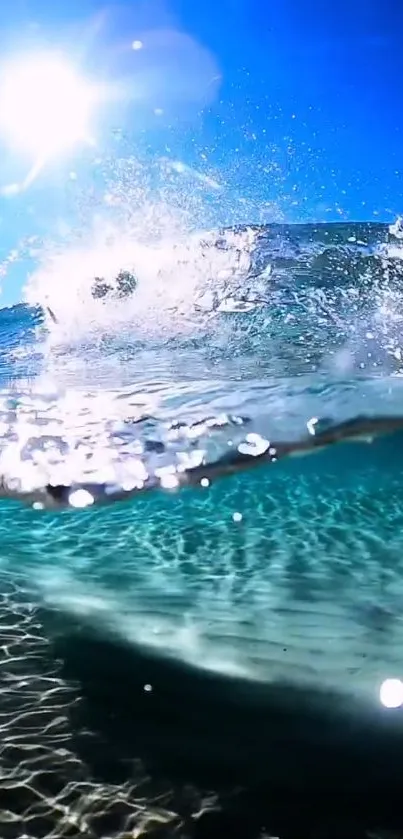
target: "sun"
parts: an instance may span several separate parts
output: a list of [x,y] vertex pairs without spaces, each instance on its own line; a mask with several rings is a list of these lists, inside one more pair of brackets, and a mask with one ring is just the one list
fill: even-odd
[[98,96],[97,88],[86,81],[69,62],[57,55],[43,53],[15,58],[0,67],[0,133],[7,144],[14,149],[43,161],[62,153],[79,142],[91,142],[90,121]]

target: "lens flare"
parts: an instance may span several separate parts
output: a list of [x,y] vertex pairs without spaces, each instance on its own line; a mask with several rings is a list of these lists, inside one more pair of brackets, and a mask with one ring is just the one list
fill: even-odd
[[0,133],[9,145],[42,161],[64,152],[77,143],[90,141],[89,123],[93,107],[98,97],[97,90],[78,74],[72,66],[60,56],[49,54],[38,54],[10,60],[0,71]]

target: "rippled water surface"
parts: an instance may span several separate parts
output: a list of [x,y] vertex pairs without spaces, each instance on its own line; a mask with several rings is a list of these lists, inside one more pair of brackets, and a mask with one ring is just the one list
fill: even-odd
[[[367,791],[389,787],[387,812],[392,813],[399,783],[389,768],[403,732],[399,712],[380,707],[380,689],[387,679],[402,679],[403,541],[402,466],[403,414],[401,326],[403,265],[399,224],[328,224],[236,229],[143,244],[114,239],[47,257],[28,282],[25,304],[0,310],[0,496],[0,513],[4,691],[2,771],[10,779],[13,752],[21,767],[19,784],[30,790],[29,778],[45,772],[40,761],[52,761],[53,774],[65,748],[72,774],[47,800],[59,829],[71,808],[89,836],[98,835],[96,798],[125,813],[125,827],[113,835],[132,836],[140,814],[131,789],[146,782],[132,761],[140,755],[148,768],[156,760],[152,729],[158,730],[167,773],[174,754],[187,765],[185,741],[203,755],[195,782],[215,786],[221,771],[227,780],[235,741],[241,769],[233,770],[232,782],[241,785],[269,751],[281,749],[266,778],[256,778],[253,809],[264,819],[263,786],[288,776],[292,762],[304,772],[317,791],[323,771],[331,789],[349,765]],[[139,751],[131,753],[113,727],[111,680],[134,697],[139,723],[133,734]],[[87,704],[103,684],[91,724],[101,738],[96,757],[88,755],[85,712],[74,735],[64,709],[71,702],[81,707],[73,685],[79,683]],[[94,301],[91,292],[94,276],[103,276],[112,287],[120,270],[134,272],[138,287],[125,301],[113,293]],[[145,810],[144,821],[168,823],[169,795]],[[24,715],[49,738],[30,757],[32,730],[19,725]],[[363,789],[352,782],[349,818],[357,819]],[[193,791],[191,802],[176,806],[195,814],[209,798]],[[120,696],[122,724],[133,728],[126,699]],[[329,764],[311,743],[325,741],[333,757]],[[55,645],[64,673],[50,662],[49,644]],[[209,725],[219,724],[211,746],[203,748]],[[313,771],[304,766],[305,740],[310,743]],[[376,809],[370,824],[385,827],[385,815]],[[27,806],[40,818],[36,791]],[[95,798],[90,806],[86,786],[90,776]],[[21,810],[10,793],[9,814]],[[379,757],[378,769],[368,770],[375,752]],[[111,768],[105,769],[105,749],[111,751]],[[18,697],[22,717],[11,710]],[[248,759],[247,741],[256,743]],[[103,777],[102,793],[93,778]]]

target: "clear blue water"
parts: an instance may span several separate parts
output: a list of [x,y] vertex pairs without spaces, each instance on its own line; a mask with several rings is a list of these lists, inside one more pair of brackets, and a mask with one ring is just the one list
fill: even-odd
[[[91,282],[99,267],[79,254],[61,258],[35,275],[27,290],[27,303],[0,311],[0,406],[1,444],[0,573],[4,592],[0,615],[3,721],[2,771],[17,776],[28,797],[29,777],[53,790],[50,811],[70,804],[66,784],[72,783],[75,815],[84,806],[87,829],[95,812],[83,798],[85,783],[134,818],[125,784],[133,784],[133,759],[141,757],[147,769],[162,761],[158,777],[186,776],[211,789],[224,777],[244,786],[253,776],[253,810],[265,819],[263,799],[296,774],[307,773],[298,795],[326,795],[350,771],[351,800],[344,801],[348,819],[361,819],[364,791],[389,790],[380,811],[367,806],[368,822],[378,827],[395,818],[402,734],[400,711],[382,708],[379,691],[385,679],[402,679],[403,531],[402,475],[403,406],[401,345],[403,260],[399,226],[345,224],[276,226],[223,232],[169,246],[107,250],[107,281],[130,264],[139,281],[130,300],[91,299]],[[74,734],[65,708],[85,707]],[[17,804],[10,793],[9,812],[25,812],[39,803]],[[64,748],[67,756],[64,782],[59,777]],[[91,757],[87,739],[100,742]],[[339,808],[329,794],[329,814]]]

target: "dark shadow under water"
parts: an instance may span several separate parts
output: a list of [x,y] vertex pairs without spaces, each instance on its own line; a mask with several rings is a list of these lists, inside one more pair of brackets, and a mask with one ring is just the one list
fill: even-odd
[[62,614],[36,609],[15,593],[7,600],[2,579],[0,619],[0,833],[3,839],[70,837],[127,839],[142,836],[190,839],[262,839],[266,837],[321,839],[400,839],[402,826],[403,720],[402,712],[363,706],[337,693],[279,684],[264,687],[237,679],[209,674],[171,660],[154,657]]
[[[403,837],[403,711],[382,708],[378,698],[379,678],[400,673],[401,643],[402,421],[384,421],[388,434],[373,438],[374,422],[353,424],[353,440],[348,425],[331,432],[324,449],[309,442],[280,449],[281,463],[266,462],[262,470],[240,470],[213,484],[204,495],[191,485],[180,496],[154,492],[103,509],[44,513],[5,503],[2,508],[0,596],[0,835],[2,839],[84,837],[180,837],[184,839],[303,839],[392,839]],[[178,568],[163,557],[171,535],[177,560],[177,536],[185,533],[183,558],[187,591],[195,577],[204,586],[202,559],[218,573],[220,550],[243,569],[244,558],[251,557],[252,593],[261,591],[265,573],[287,543],[281,582],[288,581],[276,610],[303,633],[306,600],[321,607],[302,645],[311,654],[320,651],[313,687],[300,685],[297,652],[281,647],[290,681],[262,684],[212,672],[151,653],[115,635],[105,611],[91,613],[87,598],[87,619],[74,617],[59,595],[40,606],[40,592],[24,591],[46,562],[55,572],[68,566],[78,575],[80,557],[90,558],[84,593],[95,596],[98,571],[110,591],[125,592],[131,579],[143,603],[147,589],[135,575],[136,566],[153,568],[149,545],[157,545],[156,567]],[[182,607],[173,605],[163,577],[150,613],[161,613],[179,622]],[[343,622],[332,622],[331,606],[346,601],[353,628],[342,637]],[[353,689],[364,677],[368,660],[375,669],[368,701]],[[246,530],[234,529],[233,510],[243,511]],[[291,453],[307,453],[307,446],[317,457],[291,458]],[[241,605],[235,594],[229,602],[233,613]],[[322,687],[325,672],[331,672],[331,688]],[[329,639],[344,653],[338,660]],[[310,567],[321,583],[316,591]],[[147,619],[147,604],[136,628]],[[349,660],[347,655],[350,638],[355,641]],[[342,439],[350,439],[349,445],[332,446]],[[25,578],[19,587],[16,582],[18,573]]]
[[284,839],[302,837],[365,837],[372,831],[403,827],[402,799],[403,763],[403,713],[379,708],[365,710],[337,694],[279,684],[269,687],[204,673],[172,660],[160,659],[116,640],[103,638],[89,628],[66,625],[60,634],[60,615],[54,653],[62,662],[62,677],[77,684],[84,701],[70,709],[70,718],[78,754],[99,781],[122,785],[127,779],[133,760],[140,759],[153,780],[168,781],[173,790],[172,806],[190,816],[197,788],[218,794],[217,805],[188,822],[185,834],[200,839],[229,836],[254,839],[264,833]]

